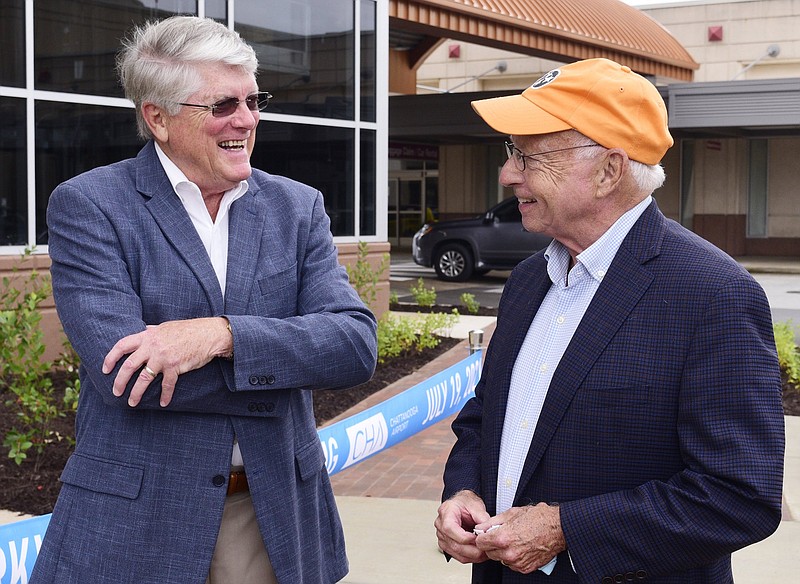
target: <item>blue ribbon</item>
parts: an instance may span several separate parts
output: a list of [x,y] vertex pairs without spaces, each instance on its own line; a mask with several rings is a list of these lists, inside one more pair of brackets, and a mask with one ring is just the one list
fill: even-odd
[[[482,352],[478,351],[465,359],[432,377],[377,405],[351,417],[318,430],[319,437],[325,453],[327,471],[331,475],[360,462],[408,438],[460,410],[466,401],[472,397],[481,372]],[[0,526],[0,584],[8,584],[27,581],[32,570],[51,516],[48,514]]]

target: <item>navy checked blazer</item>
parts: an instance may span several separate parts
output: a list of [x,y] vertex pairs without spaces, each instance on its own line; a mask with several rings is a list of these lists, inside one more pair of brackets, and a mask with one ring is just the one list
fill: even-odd
[[[223,512],[234,438],[238,436],[258,521],[278,582],[290,584],[330,584],[343,578],[348,569],[344,538],[313,417],[310,389],[353,386],[370,378],[376,359],[375,319],[349,284],[345,270],[339,264],[321,194],[308,186],[254,169],[247,193],[230,206],[229,252],[225,299],[199,236],[170,183],[150,141],[136,158],[93,170],[59,185],[51,197],[48,212],[52,280],[57,310],[66,333],[81,358],[81,391],[76,423],[76,447],[62,474],[62,487],[30,583],[203,584],[206,580]],[[159,376],[135,409],[112,395],[113,374],[101,374],[102,359],[118,339],[164,321],[222,315],[230,320],[234,337],[235,360],[215,359],[202,368],[180,375],[172,402],[164,409],[159,404]]]
[[[770,535],[780,522],[784,440],[781,387],[769,306],[763,290],[745,270],[717,248],[662,215],[654,200],[627,235],[554,374],[523,468],[514,504],[559,503],[568,552],[562,553],[551,577],[537,571],[525,577],[492,561],[473,566],[473,583],[586,583],[643,582],[679,584],[719,584],[732,581],[730,553]],[[550,284],[542,251],[519,265],[509,278],[500,303],[497,322],[474,399],[467,403],[452,425],[457,439],[446,466],[444,499],[465,488],[481,495],[490,514],[495,513],[499,449],[511,375],[520,346]]]

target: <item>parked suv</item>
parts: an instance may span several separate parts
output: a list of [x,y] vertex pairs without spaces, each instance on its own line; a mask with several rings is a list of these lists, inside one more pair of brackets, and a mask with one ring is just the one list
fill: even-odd
[[413,237],[412,252],[415,263],[434,268],[439,278],[448,281],[465,281],[475,274],[481,275],[493,269],[510,270],[523,260],[549,244],[551,239],[543,235],[525,231],[522,225],[517,199],[512,197],[491,208],[484,214],[473,218],[425,224]]

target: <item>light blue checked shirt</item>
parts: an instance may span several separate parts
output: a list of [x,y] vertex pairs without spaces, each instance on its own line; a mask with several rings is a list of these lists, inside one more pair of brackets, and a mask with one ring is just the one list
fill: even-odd
[[[552,377],[564,353],[626,235],[652,200],[650,196],[625,213],[593,244],[577,256],[575,266],[568,272],[570,259],[568,250],[554,239],[545,252],[548,274],[553,283],[534,318],[516,360],[512,374],[500,448],[497,494],[497,513],[504,512],[512,506],[522,470]],[[555,566],[555,559],[540,569],[549,574]]]

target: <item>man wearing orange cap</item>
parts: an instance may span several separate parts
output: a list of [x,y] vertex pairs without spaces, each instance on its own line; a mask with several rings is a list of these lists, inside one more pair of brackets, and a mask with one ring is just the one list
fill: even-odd
[[498,319],[476,394],[452,424],[457,440],[445,468],[443,501],[435,523],[440,549],[462,563],[473,563],[473,584],[538,582],[561,583],[639,582],[688,584],[732,582],[731,552],[771,535],[780,522],[784,439],[780,377],[767,298],[753,278],[727,255],[660,213],[652,194],[665,180],[660,161],[673,142],[668,129],[666,108],[655,86],[626,67],[605,59],[589,59],[552,70],[519,95],[472,102],[475,110],[494,129],[510,136],[500,182],[515,191],[526,229],[554,237],[550,246],[519,265],[509,277],[499,306]]

